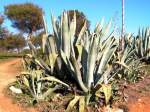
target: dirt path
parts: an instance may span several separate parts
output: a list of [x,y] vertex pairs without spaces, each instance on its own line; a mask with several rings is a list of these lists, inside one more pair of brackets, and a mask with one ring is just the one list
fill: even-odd
[[3,92],[3,89],[10,83],[14,81],[15,81],[15,76],[18,75],[19,75],[21,62],[21,59],[11,59],[13,60],[9,60],[7,63],[7,61],[5,62],[1,62],[0,65],[0,112],[34,112],[33,109],[26,109],[26,110],[22,108],[18,105],[17,104],[13,104],[12,100],[11,99],[6,97]]

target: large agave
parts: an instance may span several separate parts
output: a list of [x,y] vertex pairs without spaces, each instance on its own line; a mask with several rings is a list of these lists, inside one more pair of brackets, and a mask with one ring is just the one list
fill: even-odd
[[[72,21],[71,22],[69,18],[67,12],[64,12],[61,18],[60,22],[56,20],[54,16],[50,17],[52,18],[53,32],[53,36],[48,36],[48,34],[46,34],[43,38],[43,51],[46,55],[53,63],[49,64],[51,69],[55,66],[54,62],[57,63],[65,63],[66,66],[71,75],[76,81],[85,95],[89,95],[86,98],[81,96],[79,97],[75,97],[74,101],[82,101],[84,100],[87,104],[89,100],[91,95],[89,94],[93,94],[98,85],[104,84],[107,85],[112,77],[113,77],[112,72],[116,73],[115,72],[112,66],[114,62],[110,61],[114,58],[115,52],[118,46],[116,39],[112,36],[113,35],[108,33],[111,25],[110,21],[104,28],[102,22],[98,24],[97,25],[93,33],[88,33],[86,26],[86,22],[83,26],[77,38],[75,38],[76,24],[76,15],[74,12],[74,16]],[[110,88],[110,86],[103,86],[103,88],[107,88],[106,87]],[[57,61],[58,58],[63,60],[61,60]],[[107,103],[109,98],[107,96]],[[70,106],[69,104],[68,109]],[[106,91],[105,94],[107,94]],[[109,94],[111,93],[110,91]]]
[[[53,15],[51,16],[53,31],[53,35],[48,35],[46,26],[45,29],[46,33],[43,37],[43,42],[42,46],[43,52],[47,60],[47,62],[41,59],[36,56],[36,51],[33,46],[31,42],[29,42],[29,45],[32,50],[32,62],[40,67],[44,72],[44,73],[49,75],[49,78],[47,77],[42,78],[42,80],[46,79],[51,81],[54,78],[56,82],[60,83],[65,86],[70,87],[66,83],[62,82],[54,77],[50,75],[54,75],[54,69],[59,67],[57,72],[63,73],[64,68],[71,72],[69,75],[75,79],[81,90],[83,94],[76,95],[75,97],[69,104],[67,111],[70,111],[70,108],[79,101],[80,104],[85,105],[85,100],[87,105],[91,96],[95,95],[99,97],[100,92],[103,91],[105,98],[106,105],[111,97],[111,85],[109,85],[115,75],[119,72],[120,68],[129,70],[132,65],[133,54],[135,53],[132,48],[130,42],[130,46],[126,47],[126,49],[122,52],[117,52],[118,45],[117,41],[113,35],[113,31],[110,35],[109,30],[111,25],[111,21],[105,26],[103,28],[103,21],[97,24],[95,29],[93,33],[88,32],[86,26],[86,21],[83,26],[77,38],[75,38],[76,24],[76,15],[75,13],[72,21],[71,22],[67,12],[64,12],[61,17],[61,21],[57,21]],[[81,106],[80,111],[85,110]],[[62,66],[62,63],[66,65],[67,66]],[[122,66],[115,66],[119,64]],[[115,69],[118,67],[119,70]]]
[[[134,51],[133,51],[128,48],[122,53],[121,53],[121,57],[119,57],[120,55],[116,55],[118,44],[117,40],[113,37],[113,33],[109,34],[108,32],[111,25],[110,21],[104,28],[101,21],[96,27],[93,33],[89,33],[86,29],[86,22],[84,25],[81,30],[77,39],[74,37],[76,28],[76,16],[74,13],[74,17],[72,21],[70,21],[66,11],[64,12],[59,23],[55,18],[53,15],[52,17],[53,33],[54,37],[49,37],[54,40],[53,44],[55,44],[57,50],[56,50],[58,54],[63,60],[63,61],[66,65],[68,70],[70,71],[70,75],[74,78],[82,90],[83,92],[89,96],[98,85],[108,85],[111,80],[119,70],[114,69],[113,65],[118,64],[122,66],[123,66],[122,69],[127,68],[125,69],[129,70]],[[104,91],[106,91],[106,89],[111,90],[109,86],[102,86]],[[76,102],[80,100],[79,96],[74,98]],[[47,46],[46,41],[44,46]],[[106,97],[107,101],[108,103],[108,97],[107,99]],[[103,93],[107,94],[106,92]],[[87,98],[86,101],[88,102]]]

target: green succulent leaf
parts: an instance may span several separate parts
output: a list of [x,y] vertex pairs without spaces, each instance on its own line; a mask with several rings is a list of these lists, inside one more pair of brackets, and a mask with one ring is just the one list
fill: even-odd
[[85,112],[85,96],[81,96],[79,102],[79,112]]
[[28,88],[30,86],[29,83],[28,79],[24,76],[23,78],[23,82]]
[[52,73],[53,73],[53,70],[58,56],[58,54],[49,54],[49,59],[50,63],[48,64],[50,64]]
[[68,58],[70,57],[70,53],[71,49],[70,48],[71,38],[69,34],[69,28],[68,24],[69,24],[67,12],[64,12],[62,18],[63,16],[62,21],[62,49]]
[[75,95],[74,99],[70,101],[69,105],[67,107],[66,112],[71,112],[71,111],[73,108],[77,103],[80,99],[80,96],[77,96]]
[[96,96],[101,98],[102,97],[103,97],[101,94],[102,91],[104,93],[105,103],[107,105],[112,95],[112,86],[109,84],[102,84],[100,88],[97,90],[95,94]]
[[69,87],[69,85],[63,82],[56,78],[52,76],[49,76],[47,77],[42,78],[39,80],[43,81],[43,80],[55,82],[59,83],[67,87]]
[[89,53],[88,58],[88,64],[87,68],[88,66],[87,72],[86,83],[88,88],[90,89],[91,87],[91,85],[94,81],[94,72],[96,60],[97,55],[98,51],[97,46],[98,45],[97,41],[97,37],[92,37],[94,38],[92,44],[91,44]]
[[76,43],[78,44],[82,44],[81,41],[82,37],[85,32],[87,28],[86,23],[87,25],[86,20],[80,32]]
[[102,87],[104,93],[105,99],[105,101],[106,105],[107,105],[112,95],[112,89],[111,85],[106,84],[108,85],[103,84]]
[[88,92],[88,90],[86,86],[85,86],[83,82],[81,73],[78,62],[77,61],[73,56],[71,56],[72,66],[73,64],[75,74],[76,76],[76,78],[82,90],[86,93]]
[[44,54],[45,52],[45,46],[46,48],[47,39],[48,35],[46,34],[44,34],[42,38],[42,49]]

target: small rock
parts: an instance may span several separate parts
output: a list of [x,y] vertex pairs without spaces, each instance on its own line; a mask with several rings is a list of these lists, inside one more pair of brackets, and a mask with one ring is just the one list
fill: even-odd
[[20,94],[22,93],[22,90],[13,86],[9,87],[9,88],[13,93]]
[[121,109],[115,109],[115,111],[113,112],[125,112]]
[[108,107],[105,107],[103,111],[106,112],[124,112],[124,110],[119,108],[111,108],[107,106]]
[[138,99],[139,102],[141,102],[141,99]]

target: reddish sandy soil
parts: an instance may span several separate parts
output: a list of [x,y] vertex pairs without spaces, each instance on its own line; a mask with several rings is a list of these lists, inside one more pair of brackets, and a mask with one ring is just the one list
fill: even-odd
[[125,96],[127,96],[127,103],[126,101],[125,106],[126,104],[129,110],[129,112],[150,112],[150,76],[146,76],[143,80],[135,84],[132,84],[128,85],[126,89],[125,90]]
[[6,86],[10,83],[14,81],[15,81],[15,76],[19,74],[20,71],[21,59],[12,59],[7,62],[4,62],[6,61],[0,63],[0,112],[36,112],[32,109],[25,109],[20,106],[16,104],[13,104],[13,101],[9,98],[4,95],[3,91]]

